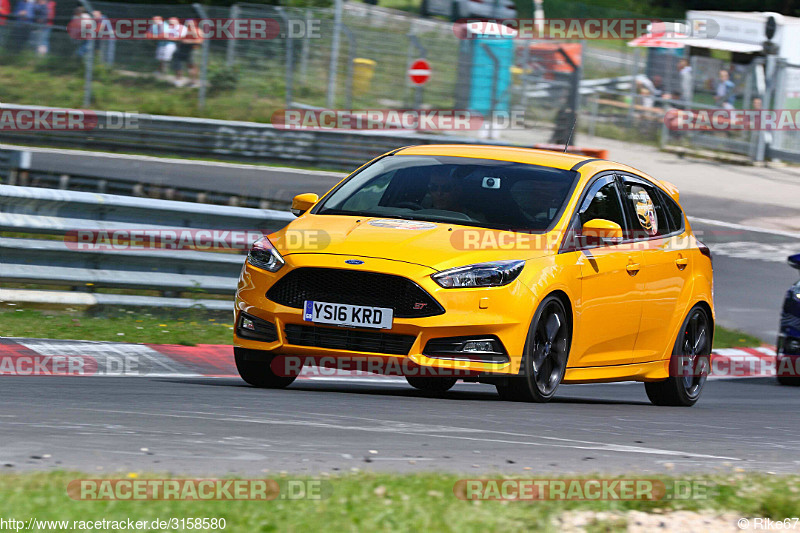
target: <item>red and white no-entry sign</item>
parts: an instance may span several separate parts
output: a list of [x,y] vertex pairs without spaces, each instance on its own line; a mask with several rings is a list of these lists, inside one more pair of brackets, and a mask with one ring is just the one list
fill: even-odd
[[430,65],[426,59],[416,59],[411,65],[408,71],[408,75],[411,82],[416,85],[424,85],[429,80],[431,73]]

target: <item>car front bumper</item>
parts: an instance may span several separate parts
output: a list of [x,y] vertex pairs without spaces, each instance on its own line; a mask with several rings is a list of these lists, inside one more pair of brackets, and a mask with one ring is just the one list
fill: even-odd
[[[465,289],[443,289],[429,277],[435,270],[416,264],[383,259],[364,258],[366,264],[356,267],[345,264],[342,256],[330,254],[291,254],[285,256],[286,265],[274,274],[245,263],[241,273],[235,301],[235,346],[264,352],[268,354],[341,359],[379,357],[404,360],[405,365],[457,370],[461,375],[514,374],[518,372],[525,341],[537,302],[531,290],[518,280],[502,287]],[[414,318],[394,318],[391,329],[350,328],[304,322],[302,309],[279,304],[265,297],[269,288],[289,272],[300,267],[330,268],[376,272],[404,277],[413,281],[434,298],[446,310],[442,315]],[[336,336],[348,331],[374,338],[376,334],[413,336],[408,353],[384,353],[373,351],[328,348],[290,343],[292,327],[297,339],[298,326],[324,328],[323,333]],[[501,342],[505,357],[494,357],[495,362],[487,362],[485,357],[464,352],[455,357],[425,350],[429,340],[454,337],[481,338],[493,337]],[[275,340],[267,341],[244,338],[238,326],[242,313],[275,325]],[[310,332],[305,339],[315,337]]]

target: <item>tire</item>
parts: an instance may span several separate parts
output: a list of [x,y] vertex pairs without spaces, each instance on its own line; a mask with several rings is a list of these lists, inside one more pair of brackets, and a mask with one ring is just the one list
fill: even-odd
[[236,366],[239,374],[243,380],[254,387],[278,389],[288,387],[296,378],[296,376],[280,376],[274,373],[271,367],[271,363],[276,356],[267,353],[263,351],[234,347],[234,353]]
[[432,377],[406,376],[406,379],[411,386],[419,390],[429,392],[444,392],[452,388],[457,381],[457,378],[445,377]]
[[[708,375],[713,337],[713,325],[709,316],[704,307],[697,305],[690,310],[684,322],[674,345],[672,356],[670,362],[670,378],[661,381],[645,383],[646,393],[652,404],[660,406],[683,406],[688,407],[694,405],[699,398]],[[692,370],[685,376],[687,367]]]
[[520,369],[520,376],[510,377],[506,382],[495,385],[500,396],[503,400],[545,403],[552,399],[565,374],[571,345],[572,325],[563,303],[555,296],[551,295],[544,299],[537,310],[531,325],[526,341]]
[[422,0],[420,10],[420,16],[424,18],[426,18],[430,16],[428,5],[428,0]]
[[789,386],[800,386],[800,377],[792,376],[777,376],[777,380],[779,384]]

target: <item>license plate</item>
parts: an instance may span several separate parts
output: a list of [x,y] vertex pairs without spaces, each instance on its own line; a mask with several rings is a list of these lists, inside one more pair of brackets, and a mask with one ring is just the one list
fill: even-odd
[[362,306],[312,301],[305,301],[303,319],[310,322],[346,326],[381,329],[392,329],[393,309],[367,306]]

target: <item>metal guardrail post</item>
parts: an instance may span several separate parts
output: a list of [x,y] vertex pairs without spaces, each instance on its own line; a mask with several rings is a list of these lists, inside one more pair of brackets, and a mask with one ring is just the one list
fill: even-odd
[[[200,85],[198,93],[198,106],[201,110],[205,107],[208,81],[208,74],[209,50],[210,44],[208,39],[203,39],[202,45],[202,60],[200,74]],[[205,9],[200,3],[194,3],[193,7],[201,19],[207,19],[209,18]]]
[[7,159],[8,181],[8,185],[15,185],[22,184],[27,181],[27,174],[30,168],[31,162],[31,152],[27,151],[14,150],[6,151],[2,151],[8,154]]

